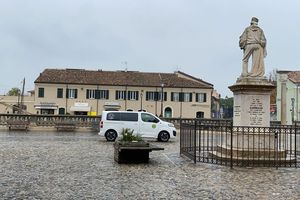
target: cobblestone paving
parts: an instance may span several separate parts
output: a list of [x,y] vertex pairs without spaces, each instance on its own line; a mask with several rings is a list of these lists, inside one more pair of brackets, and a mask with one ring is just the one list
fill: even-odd
[[113,143],[109,143],[99,138],[96,134],[88,133],[47,133],[31,132],[27,133],[19,132],[0,132],[0,199],[252,199],[300,199],[300,169],[290,168],[281,168],[277,170],[273,168],[237,168],[231,169],[226,167],[200,163],[195,164],[179,155],[179,140],[166,143],[154,143],[159,146],[164,147],[165,151],[151,152],[149,164],[116,164],[113,159]]

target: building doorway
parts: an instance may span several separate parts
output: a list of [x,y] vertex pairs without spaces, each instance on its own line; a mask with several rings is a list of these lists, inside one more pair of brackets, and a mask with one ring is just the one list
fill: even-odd
[[164,117],[167,118],[172,118],[172,109],[170,107],[166,107],[164,111]]
[[199,110],[196,114],[196,118],[204,118],[204,112],[200,111]]
[[65,108],[59,108],[59,115],[64,115],[65,113]]

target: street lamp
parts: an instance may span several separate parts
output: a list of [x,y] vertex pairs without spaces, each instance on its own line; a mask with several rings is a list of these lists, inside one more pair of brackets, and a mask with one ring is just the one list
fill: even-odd
[[142,105],[143,99],[143,90],[141,90],[140,98],[141,100],[140,105],[140,109],[142,112],[143,108],[143,103]]
[[298,99],[299,92],[299,88],[300,84],[297,84],[296,91],[296,120],[299,121],[299,97]]
[[294,109],[295,105],[294,107],[295,99],[296,98],[291,98],[291,113],[292,117],[291,115],[292,119],[291,117],[292,121],[292,125],[294,122]]
[[161,87],[161,117],[163,117],[163,99],[164,101],[163,95],[163,91],[164,85],[162,82]]

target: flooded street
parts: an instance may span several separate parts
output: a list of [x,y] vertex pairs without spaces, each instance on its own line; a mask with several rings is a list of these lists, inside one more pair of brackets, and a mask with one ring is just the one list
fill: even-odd
[[155,151],[150,153],[150,162],[146,164],[117,164],[113,158],[113,143],[107,142],[96,133],[84,132],[44,132],[40,131],[28,132],[14,132],[0,131],[0,199],[300,199],[300,170],[293,168],[281,168],[277,170],[273,168],[237,168],[231,169],[227,167],[200,163],[195,164],[189,160],[179,155],[179,136],[176,140],[166,143],[152,141],[156,146],[164,147],[165,151]]

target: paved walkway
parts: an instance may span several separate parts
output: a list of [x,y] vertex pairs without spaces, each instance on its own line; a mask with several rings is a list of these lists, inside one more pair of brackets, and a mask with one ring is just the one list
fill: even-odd
[[290,168],[281,168],[277,170],[273,168],[237,168],[231,169],[226,167],[200,163],[195,164],[179,155],[179,141],[164,143],[154,142],[159,146],[164,147],[165,151],[150,152],[150,164],[125,164],[119,165],[113,161],[113,144],[100,139],[96,134],[88,133],[60,133],[18,132],[14,133],[0,132],[0,199],[252,199],[300,199],[300,169]]

